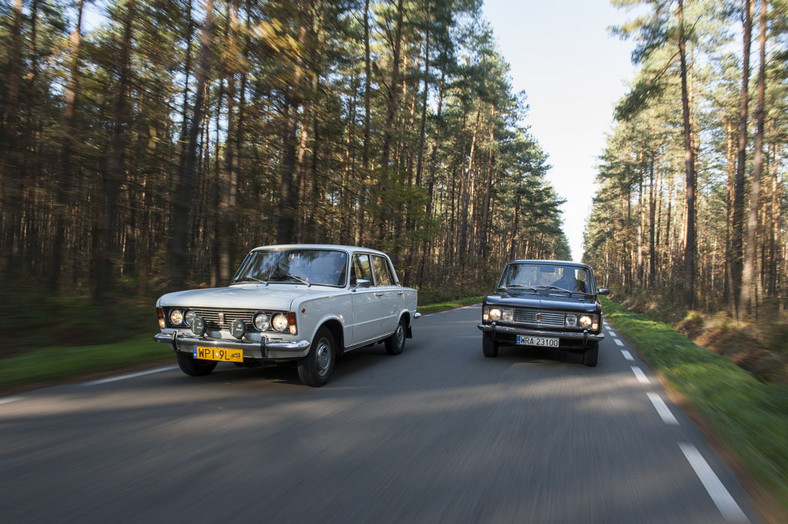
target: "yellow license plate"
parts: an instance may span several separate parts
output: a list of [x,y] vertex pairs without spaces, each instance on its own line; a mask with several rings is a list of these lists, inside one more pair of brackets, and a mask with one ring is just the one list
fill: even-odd
[[193,349],[193,355],[195,359],[219,361],[239,362],[243,362],[243,351],[239,349],[216,348],[195,346]]

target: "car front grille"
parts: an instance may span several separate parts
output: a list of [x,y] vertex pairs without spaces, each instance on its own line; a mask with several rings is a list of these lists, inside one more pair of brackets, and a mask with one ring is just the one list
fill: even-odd
[[240,319],[244,321],[248,329],[252,328],[254,315],[261,310],[251,309],[208,308],[197,307],[188,309],[195,312],[197,316],[204,319],[208,330],[224,329],[229,330],[231,325],[236,319]]
[[540,326],[559,327],[563,327],[565,323],[565,313],[561,312],[529,309],[514,309],[514,322],[519,323],[530,324]]

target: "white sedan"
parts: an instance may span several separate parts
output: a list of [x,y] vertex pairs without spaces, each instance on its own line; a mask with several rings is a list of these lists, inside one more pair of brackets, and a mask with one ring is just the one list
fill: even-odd
[[296,361],[301,382],[311,386],[321,386],[329,381],[338,354],[383,341],[388,354],[397,355],[403,351],[406,338],[412,338],[412,322],[420,315],[416,312],[417,290],[401,286],[389,256],[379,251],[357,247],[330,245],[277,245],[258,247],[248,254],[228,287],[174,292],[160,297],[156,305],[161,332],[155,335],[155,341],[169,344],[175,352],[181,371],[192,376],[208,375],[221,360],[251,367],[267,362]]

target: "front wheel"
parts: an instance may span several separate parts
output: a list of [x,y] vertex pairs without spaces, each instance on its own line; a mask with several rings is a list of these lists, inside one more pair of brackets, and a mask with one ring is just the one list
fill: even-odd
[[585,350],[583,354],[583,364],[590,367],[595,367],[598,362],[598,350],[599,352],[598,344],[594,344]]
[[398,355],[402,353],[405,347],[406,335],[406,321],[403,317],[398,323],[396,331],[389,337],[385,341],[386,352],[391,355]]
[[485,357],[495,357],[498,355],[499,343],[493,339],[491,335],[484,333],[482,337],[482,342],[483,352]]
[[214,370],[218,363],[217,361],[201,360],[193,358],[193,354],[178,351],[176,354],[179,367],[184,373],[190,376],[204,376],[209,374]]
[[318,331],[314,338],[307,356],[298,361],[297,367],[299,376],[302,382],[306,385],[314,387],[319,387],[325,385],[328,381],[333,371],[335,360],[335,341],[333,335],[329,329],[322,327]]

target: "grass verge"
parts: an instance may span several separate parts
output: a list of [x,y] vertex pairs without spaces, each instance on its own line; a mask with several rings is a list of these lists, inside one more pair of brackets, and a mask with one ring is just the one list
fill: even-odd
[[0,360],[0,391],[5,392],[25,387],[25,389],[62,382],[77,377],[83,377],[151,363],[173,360],[172,353],[165,345],[155,343],[150,334],[138,335],[118,343],[76,347],[52,347],[37,349]]
[[761,381],[723,356],[695,344],[669,326],[631,312],[603,297],[603,307],[606,315],[629,341],[641,351],[643,357],[655,371],[701,415],[713,433],[726,447],[734,452],[757,483],[771,494],[782,508],[771,508],[784,515],[788,512],[788,422],[788,385]]
[[428,314],[437,312],[456,308],[474,304],[481,303],[484,298],[483,296],[477,296],[449,301],[436,304],[421,306],[417,308],[419,313]]

